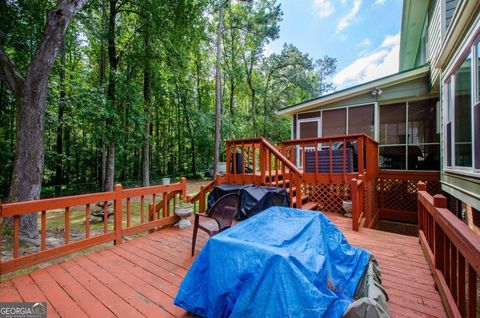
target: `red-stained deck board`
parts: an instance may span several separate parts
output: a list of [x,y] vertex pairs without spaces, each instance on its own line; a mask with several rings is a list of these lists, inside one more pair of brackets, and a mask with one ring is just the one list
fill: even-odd
[[50,301],[49,301],[29,275],[25,275],[16,278],[12,280],[12,282],[21,296],[24,302],[47,302],[47,312],[49,317],[60,317],[56,310],[52,305]]
[[22,298],[15,287],[11,281],[8,281],[0,283],[0,299],[2,299],[2,302],[14,302],[23,301]]
[[76,263],[90,273],[100,282],[112,290],[112,291],[132,305],[139,312],[148,317],[169,317],[172,315],[169,314],[162,308],[148,299],[138,290],[132,288],[110,273],[110,269],[106,266],[101,267],[91,261],[86,256],[82,256],[75,259]]
[[144,316],[128,303],[114,292],[107,286],[98,281],[84,269],[73,261],[69,261],[62,264],[63,268],[76,278],[80,285],[84,287],[100,302],[104,305],[116,315],[119,316],[129,316],[133,317],[138,316]]
[[[59,265],[53,265],[42,270],[1,283],[0,301],[48,301],[48,316],[68,315],[74,309],[78,312],[94,317],[107,317],[111,316],[130,317],[150,316],[167,317],[174,316],[187,318],[187,313],[173,305],[173,299],[183,278],[194,259],[190,257],[192,231],[175,228],[168,228],[142,237],[136,238],[119,245],[103,250],[76,257]],[[347,219],[337,214],[326,214],[341,229],[350,243],[367,249],[377,258],[382,273],[383,285],[389,295],[389,307],[392,317],[447,317],[428,266],[417,238],[362,228],[358,233],[351,230],[351,219]],[[197,256],[209,236],[200,231],[196,249]]]
[[46,270],[40,270],[30,274],[32,279],[49,301],[53,305],[60,316],[65,317],[70,317],[74,318],[79,317],[88,317],[87,315],[77,304],[56,282],[48,273]]
[[114,317],[115,315],[106,307],[100,302],[84,287],[63,268],[59,265],[54,265],[47,268],[47,270],[49,273],[62,288],[68,293],[88,316],[93,317]]

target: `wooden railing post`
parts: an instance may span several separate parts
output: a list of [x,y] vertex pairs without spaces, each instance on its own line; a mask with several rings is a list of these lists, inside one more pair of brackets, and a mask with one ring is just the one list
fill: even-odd
[[185,202],[187,202],[188,201],[187,196],[187,192],[186,188],[187,184],[187,179],[184,177],[183,176],[180,180],[181,186],[182,187],[181,192],[181,199]]
[[[155,217],[155,213],[154,211],[155,209],[154,204],[152,201],[149,205],[148,212],[148,220],[149,222],[154,221]],[[150,229],[149,232],[149,233],[153,233],[154,231],[154,229]],[[164,200],[166,199],[165,197]],[[164,212],[165,214],[165,211]]]
[[260,162],[261,180],[261,184],[264,185],[266,184],[266,164],[267,160],[266,155],[266,148],[262,140],[260,143]]
[[[435,267],[444,273],[445,267],[444,269],[445,247],[445,234],[436,220],[435,216],[433,216],[434,228],[434,249]],[[438,195],[433,196],[433,203],[435,208],[447,208],[447,203],[446,198],[442,195],[436,194]]]
[[359,174],[363,174],[364,172],[364,165],[365,160],[364,156],[365,152],[364,147],[364,137],[359,137],[357,138],[358,148],[358,172]]
[[296,175],[295,181],[296,191],[296,208],[301,209],[302,207],[302,179],[300,175]]
[[[114,207],[114,223],[115,239],[114,244],[117,245],[122,243],[122,185],[117,183],[114,187],[115,194]],[[108,219],[108,211],[106,216],[104,214],[104,219],[105,217]]]
[[359,215],[358,208],[359,210],[358,193],[358,183],[356,178],[353,178],[350,183],[351,185],[351,189],[352,215],[352,228],[354,231],[358,231],[358,219]]
[[231,169],[232,169],[231,164],[231,148],[230,143],[228,140],[226,143],[226,176],[229,183],[231,183],[232,178],[231,173],[232,172]]
[[[424,227],[423,218],[424,217],[423,212],[424,207],[423,206],[419,199],[418,200],[418,206],[417,210],[418,216],[418,222],[419,230],[424,231]],[[426,185],[425,183],[420,181],[420,182],[417,183],[417,193],[419,193],[422,191],[426,191]]]
[[217,173],[216,177],[215,175],[215,186],[217,186],[221,184],[222,184],[222,177],[220,173]]
[[199,205],[199,213],[201,213],[205,212],[205,186],[201,186],[200,188]]

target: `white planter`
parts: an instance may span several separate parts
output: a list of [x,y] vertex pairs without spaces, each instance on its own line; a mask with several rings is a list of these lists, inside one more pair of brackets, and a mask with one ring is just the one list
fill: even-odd
[[162,178],[162,184],[165,185],[169,185],[170,183],[170,178]]
[[352,201],[350,200],[346,200],[342,201],[342,207],[344,211],[345,211],[344,216],[351,218],[352,216]]
[[178,217],[182,218],[181,219],[178,224],[179,228],[182,229],[187,228],[191,226],[191,223],[189,217],[192,215],[193,211],[193,206],[183,207],[175,206],[175,213]]

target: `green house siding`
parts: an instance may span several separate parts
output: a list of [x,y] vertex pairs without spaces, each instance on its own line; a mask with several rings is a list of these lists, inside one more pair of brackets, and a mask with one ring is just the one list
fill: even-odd
[[446,22],[445,20],[446,26],[447,30],[449,26],[453,17],[455,10],[456,9],[459,2],[459,0],[445,0],[445,16]]
[[[480,9],[478,4],[470,3],[474,9],[463,9],[464,15],[458,17],[450,22],[455,24],[451,24],[448,32],[452,34],[456,34],[455,38],[450,37],[448,41],[456,43],[450,51],[440,53],[450,57],[440,66],[441,78],[440,84],[441,96],[441,116],[443,127],[441,131],[441,143],[442,167],[441,176],[442,190],[455,197],[459,200],[473,207],[478,210],[480,209],[480,171],[475,170],[471,167],[447,167],[445,159],[446,151],[446,138],[445,133],[447,101],[446,97],[447,93],[443,84],[446,82],[464,60],[466,55],[475,41],[480,35]],[[452,16],[456,7],[460,9],[461,5],[466,6],[463,1],[447,1],[447,10],[449,2]],[[468,121],[460,121],[459,132],[471,125]],[[459,81],[457,91],[464,94],[467,87],[463,87],[465,83]],[[470,66],[467,62],[466,67]]]
[[452,195],[461,201],[473,207],[478,210],[480,210],[480,178],[476,176],[470,176],[466,174],[457,173],[453,172],[443,171],[441,177],[442,189],[451,195]]

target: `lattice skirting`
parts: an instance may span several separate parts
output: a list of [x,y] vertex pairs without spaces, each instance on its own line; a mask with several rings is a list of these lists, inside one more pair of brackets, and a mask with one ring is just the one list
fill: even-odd
[[365,211],[364,211],[366,219],[366,226],[374,225],[375,220],[378,213],[378,193],[376,189],[376,181],[374,180],[372,181],[365,181],[364,199],[365,205]]
[[377,182],[378,206],[381,209],[397,210],[402,211],[417,212],[417,184],[420,180],[426,183],[428,192],[433,195],[437,194],[441,192],[440,181],[430,181],[418,179],[411,179],[405,180],[401,179],[380,177]]
[[349,183],[339,184],[314,184],[308,183],[304,185],[304,189],[303,193],[309,195],[310,197],[309,201],[314,201],[320,203],[319,208],[320,211],[331,212],[343,212],[342,205],[342,201],[346,199],[351,201],[351,189]]

